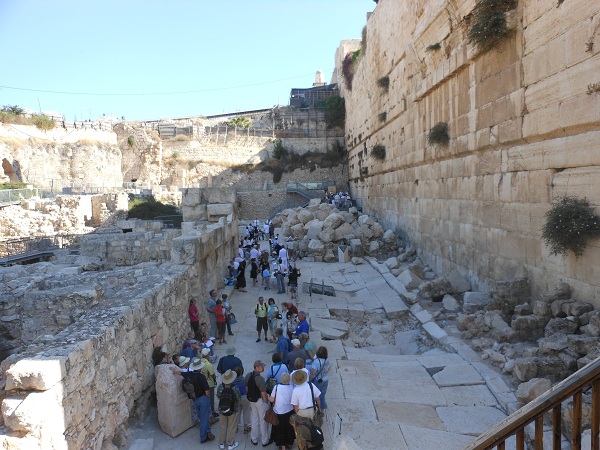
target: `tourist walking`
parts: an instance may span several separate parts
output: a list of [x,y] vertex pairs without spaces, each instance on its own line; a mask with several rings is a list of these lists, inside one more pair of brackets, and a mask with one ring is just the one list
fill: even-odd
[[256,342],[261,342],[261,331],[264,331],[264,335],[265,341],[268,341],[267,333],[268,329],[268,321],[267,317],[268,311],[268,306],[264,302],[264,297],[260,296],[254,312],[257,320],[256,324],[256,328],[258,335]]
[[233,384],[236,377],[236,372],[232,370],[227,370],[223,376],[222,381],[217,390],[217,396],[219,400],[219,445],[220,449],[224,449],[227,444],[228,450],[232,450],[238,447],[239,443],[235,439],[237,428],[239,407],[241,402],[241,394],[237,386]]
[[239,425],[243,425],[243,430],[244,434],[249,433],[251,428],[251,414],[250,405],[247,398],[247,393],[245,381],[243,374],[244,371],[242,365],[235,367],[235,371],[237,375],[236,379],[234,381],[234,385],[238,386],[241,396],[241,407],[238,413],[238,419]]
[[234,370],[238,366],[243,367],[242,361],[237,357],[235,356],[236,350],[234,346],[227,348],[226,352],[226,356],[220,357],[217,367],[217,372],[222,375],[228,370]]
[[226,310],[221,299],[216,301],[217,304],[214,310],[216,318],[217,326],[217,337],[219,344],[228,343],[225,339],[226,325]]
[[196,398],[193,401],[193,406],[200,425],[200,442],[203,443],[214,440],[215,436],[211,433],[210,422],[210,416],[211,412],[210,403],[210,391],[206,377],[200,372],[203,368],[204,364],[201,359],[196,359],[194,363],[189,368],[193,371],[185,376],[192,384],[194,388],[194,394]]
[[247,393],[247,398],[250,403],[251,415],[251,441],[253,445],[257,445],[260,439],[263,446],[267,446],[272,443],[270,436],[270,424],[264,421],[264,417],[265,413],[269,407],[269,401],[266,390],[265,380],[261,375],[264,371],[265,364],[260,359],[254,362],[254,370],[245,377]]
[[291,403],[294,407],[294,411],[300,416],[313,419],[314,415],[320,404],[319,396],[321,392],[318,388],[311,383],[307,382],[308,376],[304,370],[296,370],[292,376],[292,381],[294,385],[291,399]]
[[243,260],[239,262],[237,280],[236,288],[242,292],[246,292],[245,287],[246,289],[246,280],[245,276],[246,262],[247,261]]
[[211,337],[215,337],[217,331],[216,318],[214,309],[216,306],[216,302],[218,298],[218,294],[216,290],[212,289],[209,293],[209,298],[207,301],[205,309],[206,309],[210,322],[210,328],[209,332]]
[[291,403],[293,388],[290,384],[290,374],[286,372],[281,375],[281,383],[274,387],[269,400],[274,404],[273,408],[278,417],[279,423],[274,429],[274,437],[276,446],[281,450],[285,450],[286,446],[291,447],[294,442],[295,434],[293,429],[289,422],[291,415],[294,414],[294,407]]
[[191,298],[189,304],[188,313],[190,320],[191,327],[194,332],[195,333],[199,331],[199,311],[196,304],[197,301],[195,297]]
[[294,300],[297,298],[298,283],[298,279],[301,275],[300,271],[295,267],[290,271],[290,272],[288,276],[288,285],[290,289],[291,299]]
[[267,314],[268,326],[271,338],[270,337],[269,342],[275,342],[275,330],[277,329],[280,315],[279,310],[275,302],[274,298],[268,298],[268,310]]
[[253,288],[254,287],[258,286],[257,281],[259,267],[257,262],[255,258],[251,258],[250,274],[250,278],[252,279]]
[[310,379],[313,384],[319,389],[321,393],[319,396],[321,409],[327,409],[327,404],[325,398],[329,382],[328,373],[330,369],[330,364],[328,360],[328,351],[326,347],[320,346],[317,350],[316,355],[316,359],[312,362]]
[[231,328],[232,323],[231,325],[232,306],[227,294],[222,294],[222,298],[223,304],[226,310],[226,323],[227,331],[230,336],[234,335]]

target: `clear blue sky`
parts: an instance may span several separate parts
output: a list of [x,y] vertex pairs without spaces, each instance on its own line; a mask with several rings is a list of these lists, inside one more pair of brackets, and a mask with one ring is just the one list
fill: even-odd
[[335,51],[342,39],[360,38],[368,13],[377,5],[371,0],[162,0],[102,0],[0,0],[0,62],[0,105],[17,105],[39,111],[38,98],[43,111],[54,110],[66,115],[67,120],[96,119],[104,114],[136,120],[203,115],[288,104],[290,87],[312,87],[317,69],[322,69],[328,83],[333,72]]

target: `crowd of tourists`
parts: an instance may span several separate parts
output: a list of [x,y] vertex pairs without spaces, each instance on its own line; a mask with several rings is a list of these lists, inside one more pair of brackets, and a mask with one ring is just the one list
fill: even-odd
[[337,208],[348,208],[352,206],[352,198],[349,192],[343,191],[338,193],[330,192],[326,192],[324,202],[329,204],[333,204]]
[[[267,222],[262,228],[258,222],[250,224],[228,269],[226,283],[234,282],[236,290],[246,290],[245,270],[249,263],[252,286],[267,291],[276,286],[279,293],[290,293],[291,299],[278,305],[274,297],[258,296],[254,312],[256,318],[257,344],[262,341],[276,345],[269,366],[259,359],[245,369],[233,346],[229,346],[221,359],[215,353],[215,346],[227,344],[227,336],[233,336],[232,326],[236,321],[231,300],[226,293],[220,296],[215,289],[211,290],[204,306],[209,319],[208,323],[201,322],[197,297],[190,298],[188,311],[191,329],[179,352],[171,356],[157,348],[154,355],[155,364],[173,364],[171,371],[182,378],[182,387],[192,402],[193,419],[199,423],[201,444],[217,439],[210,427],[219,422],[218,438],[219,448],[233,450],[240,444],[234,439],[239,428],[250,437],[252,444],[267,447],[274,443],[282,450],[291,448],[296,441],[300,450],[322,449],[323,436],[320,428],[327,405],[326,398],[330,365],[327,348],[323,346],[318,347],[310,338],[306,313],[294,305],[300,271],[290,263],[285,246],[280,244],[271,224]],[[266,238],[268,232],[270,250],[262,250],[259,241]],[[261,274],[260,286],[257,278]]]

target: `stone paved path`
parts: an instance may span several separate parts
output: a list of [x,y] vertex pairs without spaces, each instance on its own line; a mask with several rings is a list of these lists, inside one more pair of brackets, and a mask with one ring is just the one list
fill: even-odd
[[[322,340],[319,330],[311,329],[311,338],[318,344],[327,346],[331,360],[335,361],[329,382],[327,423],[324,427],[329,434],[324,449],[333,449],[333,438],[344,441],[351,437],[361,449],[390,449],[428,450],[442,448],[447,450],[460,449],[476,436],[506,417],[502,409],[515,401],[514,396],[499,376],[480,361],[476,353],[456,339],[450,340],[425,312],[413,307],[429,335],[450,351],[436,348],[420,355],[402,355],[389,349],[365,348],[344,347],[340,340]],[[381,309],[394,316],[410,314],[397,293],[404,288],[382,267],[373,262],[355,266],[350,263],[316,263],[301,259],[297,265],[302,273],[301,282],[314,281],[335,287],[336,297],[299,293],[298,309],[308,311],[311,320],[330,316],[329,309],[348,309],[349,314],[361,316],[363,309]],[[229,336],[227,345],[217,346],[217,353],[221,356],[229,345],[234,344],[246,370],[251,370],[253,361],[259,358],[269,365],[275,345],[264,342],[257,343],[253,310],[259,295],[275,298],[277,304],[290,299],[289,295],[263,290],[259,287],[252,287],[250,280],[246,292],[233,291],[232,302],[238,321],[234,328],[235,336]],[[199,447],[210,450],[219,448],[216,441],[200,446],[198,428],[194,427],[176,438],[172,438],[161,432],[156,419],[156,411],[152,411],[142,426],[133,429],[128,449],[133,450],[161,450]],[[237,437],[241,449],[254,449],[248,436],[239,431]],[[213,433],[218,436],[218,425],[214,424]],[[356,448],[347,444],[342,448]]]

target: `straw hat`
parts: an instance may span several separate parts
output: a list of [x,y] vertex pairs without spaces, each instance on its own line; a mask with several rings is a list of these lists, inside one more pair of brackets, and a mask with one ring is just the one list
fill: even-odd
[[194,371],[201,370],[205,365],[205,363],[199,358],[194,358],[191,365],[190,366]]
[[293,373],[292,378],[294,385],[299,386],[303,384],[307,379],[307,375],[305,371],[303,370],[298,370]]
[[190,358],[184,356],[180,356],[178,362],[179,362],[179,366],[181,367],[189,363],[190,362]]
[[225,384],[230,384],[234,381],[237,376],[237,374],[236,372],[229,369],[223,374],[222,382]]

